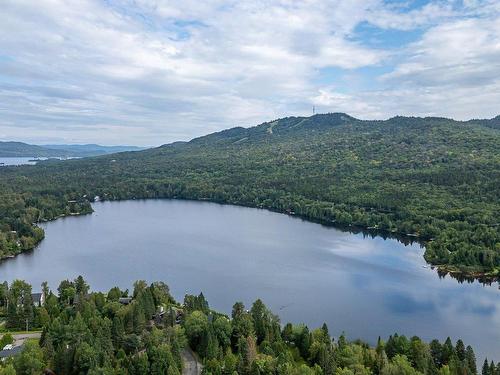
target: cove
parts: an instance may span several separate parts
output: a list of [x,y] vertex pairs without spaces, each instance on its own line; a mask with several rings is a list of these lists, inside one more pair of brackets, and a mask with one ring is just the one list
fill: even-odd
[[201,202],[173,200],[138,200],[95,203],[93,215],[63,218],[43,225],[47,236],[37,249],[0,263],[0,280],[23,279],[31,283],[36,291],[45,279],[55,290],[61,280],[83,275],[94,290],[108,291],[114,285],[129,289],[137,279],[166,281],[177,299],[181,301],[185,293],[197,294],[202,290],[212,308],[229,313],[234,302],[240,300],[248,306],[259,297],[284,321],[303,322],[315,328],[326,322],[332,334],[338,336],[343,330],[350,339],[362,338],[374,344],[379,336],[385,338],[396,332],[409,336],[417,335],[426,340],[436,338],[442,341],[449,335],[454,342],[459,338],[474,347],[480,366],[483,357],[500,361],[500,294],[497,283],[485,286],[477,282],[461,284],[450,277],[440,278],[437,272],[428,268],[422,256],[424,249],[415,244],[406,246],[396,240],[350,233],[265,210]]

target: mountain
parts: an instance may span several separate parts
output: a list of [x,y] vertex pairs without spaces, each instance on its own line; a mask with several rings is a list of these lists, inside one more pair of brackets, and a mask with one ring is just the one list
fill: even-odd
[[471,121],[471,122],[479,124],[483,126],[490,127],[498,130],[499,128],[500,130],[500,115],[494,118],[490,119],[472,120]]
[[84,157],[101,155],[127,151],[137,151],[145,149],[134,146],[103,146],[95,144],[90,144],[76,145],[72,144],[68,145],[64,144],[60,145],[33,145],[20,142],[4,142],[0,141],[0,157]]
[[129,151],[138,151],[146,149],[135,146],[105,146],[94,144],[58,144],[56,145],[44,145],[44,147],[56,150],[61,150],[73,153],[80,156],[95,156],[99,155],[115,153]]
[[[172,144],[137,152],[127,152],[59,163],[43,163],[37,166],[0,170],[0,192],[5,193],[3,228],[23,228],[25,238],[40,238],[40,234],[29,234],[34,215],[44,221],[64,214],[91,211],[88,197],[99,196],[103,199],[164,198],[196,199],[265,208],[347,228],[363,228],[375,233],[417,239],[426,245],[425,259],[445,270],[459,271],[472,275],[500,275],[500,163],[500,133],[496,125],[499,119],[462,121],[435,117],[420,118],[399,116],[383,121],[363,121],[341,112],[304,117],[287,117],[248,128],[237,127],[194,139],[189,142]],[[18,209],[18,201],[25,201],[22,211]],[[67,205],[68,201],[78,201],[76,205]]]
[[0,141],[0,157],[49,157],[68,156],[72,156],[66,151],[53,150],[42,146],[32,145],[20,142],[4,142]]

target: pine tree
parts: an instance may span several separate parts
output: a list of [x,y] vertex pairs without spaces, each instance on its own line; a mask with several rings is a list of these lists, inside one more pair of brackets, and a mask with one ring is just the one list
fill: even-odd
[[465,359],[465,347],[463,341],[460,339],[458,339],[455,348],[455,353],[457,357],[460,361],[464,361]]
[[490,370],[487,358],[484,361],[482,369],[482,375],[493,375],[495,374],[490,374]]
[[448,364],[450,361],[454,353],[454,349],[450,337],[448,337],[442,347],[442,364]]
[[473,374],[477,374],[477,370],[476,359],[474,352],[471,346],[470,345],[466,347],[465,357],[465,361],[468,368],[472,373]]

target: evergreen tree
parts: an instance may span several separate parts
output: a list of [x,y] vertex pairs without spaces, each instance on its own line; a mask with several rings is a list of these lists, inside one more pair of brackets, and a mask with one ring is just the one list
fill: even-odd
[[465,359],[466,352],[465,346],[462,340],[460,339],[458,339],[455,348],[455,353],[457,357],[460,361],[464,361]]
[[484,361],[482,368],[482,370],[481,374],[484,375],[495,375],[490,373],[490,366],[489,366],[487,358]]
[[448,364],[452,358],[454,354],[454,348],[450,338],[448,336],[445,342],[442,347],[442,364]]
[[472,374],[477,374],[477,370],[476,359],[474,352],[471,346],[467,346],[465,354],[465,361],[468,368]]

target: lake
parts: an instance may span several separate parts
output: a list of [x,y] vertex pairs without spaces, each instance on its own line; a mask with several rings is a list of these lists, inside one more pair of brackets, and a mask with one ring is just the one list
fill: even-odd
[[[3,166],[7,166],[28,165],[34,165],[37,163],[34,161],[29,161],[35,159],[32,157],[0,157],[0,167]],[[38,158],[41,160],[45,160],[48,158]]]
[[264,210],[202,202],[171,200],[139,200],[95,203],[93,215],[65,218],[44,224],[46,238],[36,250],[0,263],[0,280],[24,279],[34,285],[34,291],[46,279],[54,290],[62,279],[83,275],[94,290],[108,290],[114,285],[132,289],[132,282],[138,279],[167,281],[175,298],[181,301],[185,293],[197,294],[202,290],[213,308],[229,313],[234,302],[240,299],[248,306],[259,297],[284,321],[303,322],[315,328],[326,322],[335,336],[344,331],[349,339],[362,338],[374,343],[379,335],[386,338],[395,332],[409,336],[417,335],[427,340],[437,338],[442,341],[449,335],[455,343],[458,337],[474,347],[480,366],[484,356],[500,362],[500,293],[498,285],[484,286],[478,282],[461,284],[449,277],[443,279],[427,266],[422,256],[424,249],[416,244],[406,246],[396,240],[353,234],[288,216]]
[[[50,158],[42,157],[0,157],[0,167],[5,166],[9,166],[30,165],[34,165],[39,161],[49,160],[48,159]],[[52,157],[49,159],[57,159],[61,160],[72,159],[77,158],[75,157]],[[32,160],[37,159],[36,162]]]

